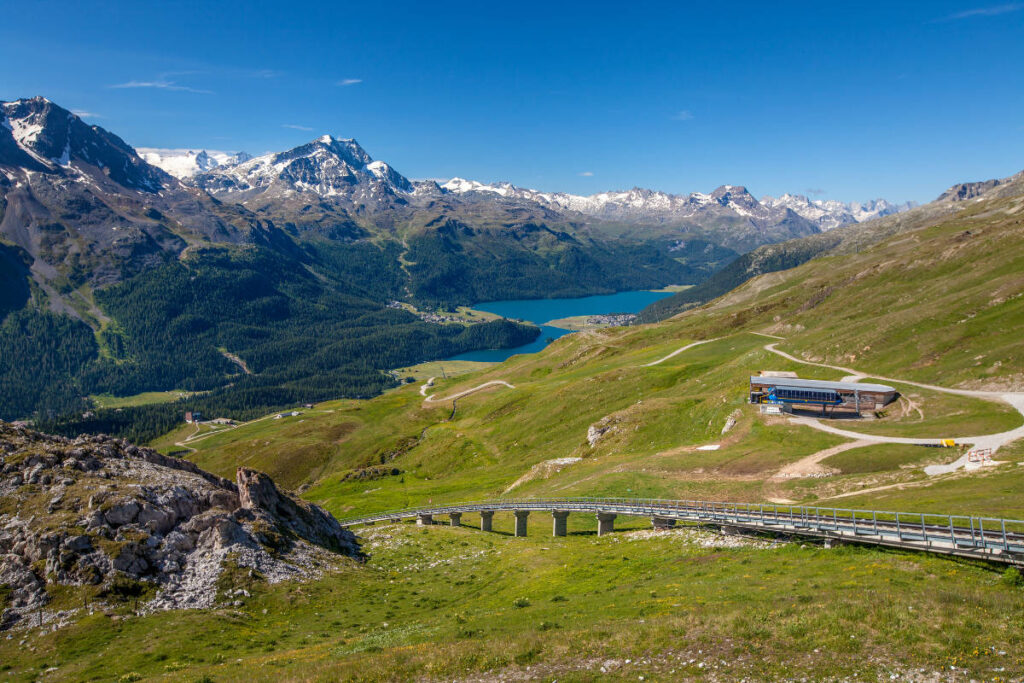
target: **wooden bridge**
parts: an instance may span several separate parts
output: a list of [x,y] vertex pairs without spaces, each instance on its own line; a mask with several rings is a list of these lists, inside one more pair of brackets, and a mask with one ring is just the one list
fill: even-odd
[[536,512],[551,512],[554,536],[566,536],[567,518],[570,513],[594,513],[598,521],[598,536],[613,531],[617,515],[649,517],[655,528],[670,528],[679,521],[717,527],[726,533],[754,532],[822,539],[827,544],[842,542],[908,549],[1024,566],[1024,521],[994,518],[851,509],[674,500],[582,497],[573,498],[499,499],[446,504],[390,511],[343,520],[342,526],[366,525],[414,518],[422,525],[434,524],[434,515],[447,515],[452,526],[459,526],[464,513],[480,513],[482,531],[491,531],[494,513],[511,512],[515,519],[515,536],[526,536],[528,516]]

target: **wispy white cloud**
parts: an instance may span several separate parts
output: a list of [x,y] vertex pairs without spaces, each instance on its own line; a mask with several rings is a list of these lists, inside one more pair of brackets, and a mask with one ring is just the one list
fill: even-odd
[[350,86],[362,83],[362,79],[354,78],[346,78],[336,82],[336,85],[343,87]]
[[199,94],[214,94],[213,91],[195,88],[178,84],[173,81],[165,80],[141,81],[134,80],[123,83],[110,85],[107,88],[118,89],[149,88],[173,91],[189,92]]
[[819,188],[806,188],[806,193],[813,196],[820,196],[826,194],[826,190]]
[[583,171],[585,172],[581,172],[577,175],[585,177],[591,177],[595,174],[591,171]]
[[694,116],[691,111],[687,110],[681,110],[672,116],[672,120],[682,121],[693,120]]
[[954,13],[934,21],[953,21],[967,19],[977,17],[983,17],[996,16],[1018,11],[1024,9],[1024,3],[1009,3],[966,10]]
[[282,124],[283,129],[284,128],[303,131],[312,131],[313,128],[305,126],[294,124]]
[[103,118],[103,116],[96,113],[91,112],[83,110],[79,110],[75,109],[71,113],[80,118]]

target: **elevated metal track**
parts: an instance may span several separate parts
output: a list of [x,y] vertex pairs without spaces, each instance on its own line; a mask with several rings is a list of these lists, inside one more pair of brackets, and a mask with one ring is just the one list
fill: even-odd
[[1024,566],[1024,521],[994,518],[851,509],[674,500],[584,497],[580,498],[553,498],[499,499],[445,504],[390,511],[343,520],[340,524],[347,526],[416,518],[430,522],[433,515],[448,514],[456,524],[464,512],[483,512],[487,518],[484,528],[489,530],[494,511],[516,512],[517,535],[525,535],[527,513],[539,511],[556,513],[555,534],[564,535],[564,514],[576,512],[597,514],[601,523],[598,528],[607,532],[615,515],[650,517],[654,520],[687,522],[717,526],[727,530],[744,530],[916,550]]

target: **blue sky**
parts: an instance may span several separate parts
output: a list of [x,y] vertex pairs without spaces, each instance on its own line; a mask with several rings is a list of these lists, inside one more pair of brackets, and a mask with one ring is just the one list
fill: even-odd
[[674,192],[707,191],[721,184],[744,184],[757,196],[791,191],[844,200],[873,198],[929,200],[954,182],[1008,175],[1024,168],[1024,2],[748,3],[589,3],[217,2],[54,2],[42,0],[2,5],[0,100],[42,94],[139,146],[194,147],[261,152],[288,148],[325,132],[356,139],[372,154],[411,178],[461,176],[580,193],[640,186]]

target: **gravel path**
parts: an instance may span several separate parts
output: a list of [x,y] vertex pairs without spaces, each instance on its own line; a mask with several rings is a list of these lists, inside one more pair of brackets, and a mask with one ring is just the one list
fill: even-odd
[[[515,386],[503,380],[492,380],[484,383],[472,388],[463,391],[451,396],[445,397],[439,397],[435,395],[426,396],[425,402],[428,403],[443,401],[453,401],[488,387],[496,385],[502,385],[514,390]],[[425,394],[421,387],[421,394]]]
[[649,367],[657,365],[670,359],[693,347],[715,341],[721,338],[712,339],[694,342],[680,348],[657,360],[640,366],[641,367]]

